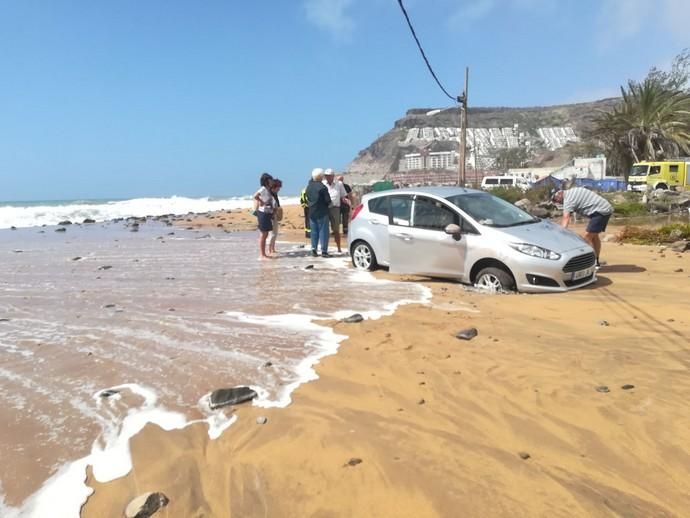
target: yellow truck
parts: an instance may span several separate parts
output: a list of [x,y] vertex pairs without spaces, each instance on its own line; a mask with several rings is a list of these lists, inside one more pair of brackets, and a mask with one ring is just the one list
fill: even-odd
[[645,161],[633,164],[628,180],[628,191],[644,191],[649,188],[654,189],[675,189],[679,187],[687,189],[690,188],[690,158],[671,161],[649,162]]

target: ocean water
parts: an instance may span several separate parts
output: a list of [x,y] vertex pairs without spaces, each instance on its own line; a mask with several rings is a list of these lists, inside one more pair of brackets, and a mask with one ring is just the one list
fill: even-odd
[[[100,222],[121,218],[134,217],[157,216],[172,214],[202,213],[213,211],[250,208],[252,204],[251,196],[220,198],[191,198],[174,196],[165,198],[140,198],[124,200],[68,200],[52,201],[0,202],[0,229],[13,227],[20,228],[47,225],[55,225],[62,221],[68,220],[74,223],[79,223],[88,218]],[[288,205],[298,203],[298,197],[281,197],[281,204]]]
[[[320,324],[319,319],[340,318],[357,311],[372,319],[391,312],[401,303],[427,301],[429,292],[417,284],[386,281],[350,269],[347,258],[314,259],[299,245],[279,243],[280,259],[257,261],[256,234],[186,230],[149,222],[133,233],[122,223],[68,227],[66,232],[55,233],[55,227],[0,230],[0,422],[0,516],[78,516],[80,506],[91,490],[84,485],[84,468],[92,464],[97,480],[106,481],[126,474],[131,467],[127,440],[150,421],[170,430],[198,421],[206,421],[210,437],[217,438],[234,419],[231,409],[210,410],[205,399],[216,388],[249,385],[259,393],[255,406],[287,406],[294,388],[317,377],[312,367],[322,356],[333,353],[345,337]],[[108,398],[101,395],[107,388],[117,392]]]

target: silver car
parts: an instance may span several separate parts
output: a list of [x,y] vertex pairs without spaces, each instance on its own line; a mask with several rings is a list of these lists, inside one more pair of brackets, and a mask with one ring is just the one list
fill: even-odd
[[588,285],[596,280],[595,257],[593,249],[581,237],[549,221],[536,218],[515,206],[486,192],[454,187],[423,188],[391,190],[365,195],[360,205],[353,209],[348,234],[349,247],[354,267],[369,271],[380,265],[389,267],[391,272],[450,278],[496,291],[516,290],[523,292],[554,292],[565,291]]

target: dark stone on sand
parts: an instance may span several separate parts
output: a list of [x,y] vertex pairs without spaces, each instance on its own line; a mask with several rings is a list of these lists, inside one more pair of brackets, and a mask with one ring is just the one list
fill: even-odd
[[352,315],[343,319],[342,318],[342,322],[347,323],[356,323],[360,322],[364,320],[364,318],[361,314],[357,313],[356,313]]
[[10,229],[13,230],[17,230],[17,227],[13,226],[11,226]]
[[347,466],[355,466],[362,463],[363,462],[362,459],[358,458],[352,458],[344,465]]
[[93,219],[89,218],[85,218],[83,221],[83,224],[92,224],[97,222]]
[[65,220],[58,223],[59,226],[65,226],[70,225],[73,223],[69,220]]
[[675,273],[682,273],[684,271],[683,268],[677,268],[679,269],[675,269],[674,272]]
[[99,394],[100,397],[107,398],[119,393],[121,391],[114,389],[108,389],[101,391]]
[[267,417],[263,416],[258,416],[256,419],[257,424],[262,424],[260,425],[266,424],[268,420]]
[[606,386],[598,386],[594,389],[598,392],[603,393],[609,393],[610,391],[610,389]]
[[266,361],[268,362],[265,362],[264,367],[270,367],[274,364],[270,361]]
[[521,459],[526,460],[530,459],[531,457],[531,455],[529,453],[525,452],[519,452],[518,454]]
[[312,270],[314,269],[314,265],[312,264],[308,265],[303,269],[308,270]]
[[114,308],[116,307],[116,304],[107,304],[103,306],[103,307],[107,309]]
[[0,318],[0,322],[8,322],[11,320],[8,318]]
[[470,340],[477,336],[479,331],[475,328],[468,328],[458,332],[455,337],[462,340]]
[[14,251],[13,249],[13,253],[23,253],[23,250],[19,249],[15,249]]
[[77,261],[83,258],[80,256],[75,256],[77,257],[73,257],[72,260],[73,261]]
[[98,268],[98,270],[108,270],[112,268],[112,266],[110,265],[103,265]]
[[635,386],[631,384],[626,384],[621,387],[624,390],[630,390],[634,388],[635,388]]
[[608,327],[609,325],[608,321],[604,320],[602,320],[597,323],[601,326]]
[[164,507],[169,503],[169,499],[163,493],[157,492],[148,492],[135,498],[127,506],[124,514],[125,518],[148,518],[155,514],[160,509]]
[[418,403],[420,405],[422,405],[426,403],[425,398],[424,400],[423,398],[419,400]]
[[237,404],[249,401],[255,398],[258,394],[252,389],[246,386],[237,387],[224,389],[217,389],[211,394],[210,401],[210,408],[213,409],[219,408],[224,406]]
[[66,232],[66,228],[62,227],[55,229],[55,232]]

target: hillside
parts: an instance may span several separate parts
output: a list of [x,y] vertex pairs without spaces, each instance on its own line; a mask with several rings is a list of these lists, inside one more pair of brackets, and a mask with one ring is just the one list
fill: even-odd
[[[512,108],[508,107],[477,107],[468,109],[468,128],[478,128],[473,135],[488,135],[482,149],[473,138],[477,147],[478,163],[481,163],[481,153],[488,155],[500,148],[529,147],[535,155],[535,162],[544,162],[543,155],[559,155],[558,151],[567,143],[557,140],[547,143],[543,133],[570,132],[572,138],[579,138],[591,125],[591,119],[600,110],[609,110],[620,100],[613,98],[592,102],[541,107]],[[419,152],[423,148],[432,151],[452,151],[458,148],[457,129],[459,125],[459,112],[456,108],[437,111],[432,108],[417,108],[408,110],[404,117],[396,121],[391,129],[358,154],[348,167],[353,183],[363,183],[382,178],[389,173],[397,172],[400,159],[406,154]],[[472,139],[468,136],[468,146],[472,146]],[[417,130],[420,136],[414,136]]]

